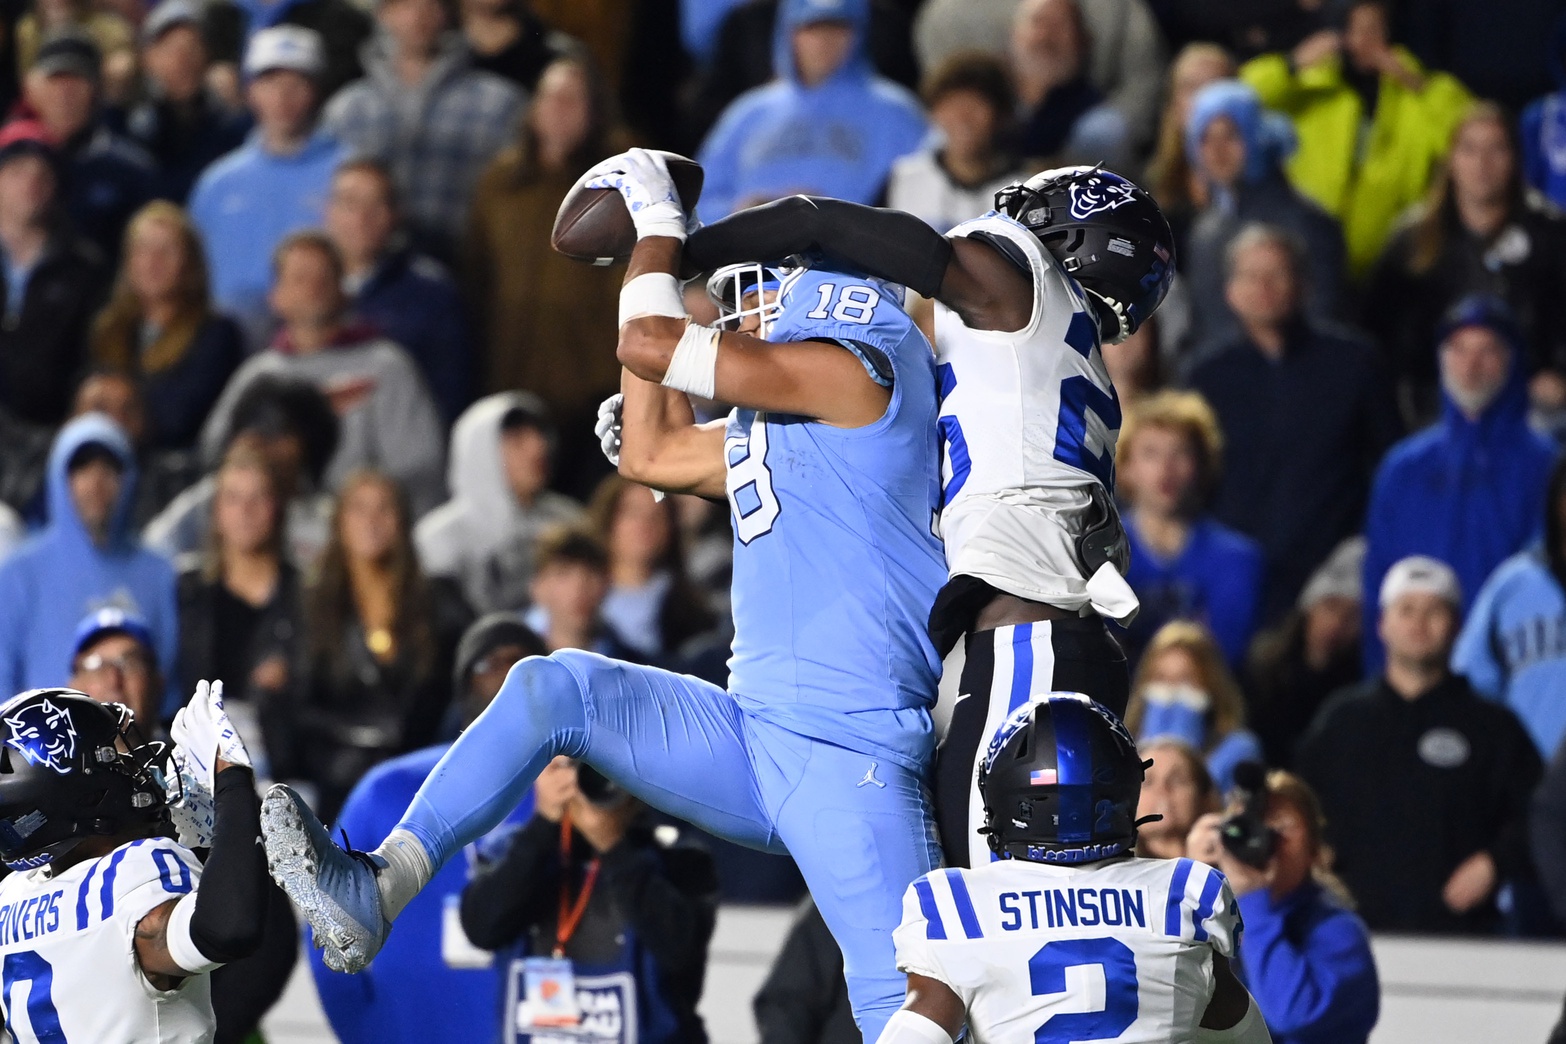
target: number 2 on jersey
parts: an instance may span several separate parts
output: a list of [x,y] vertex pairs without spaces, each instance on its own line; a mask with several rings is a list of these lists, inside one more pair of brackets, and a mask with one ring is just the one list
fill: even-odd
[[1105,986],[1105,1004],[1100,1011],[1055,1014],[1035,1031],[1034,1044],[1069,1044],[1073,1042],[1113,1040],[1121,1035],[1136,1021],[1139,1011],[1138,981],[1134,954],[1126,944],[1113,937],[1051,941],[1040,949],[1029,961],[1031,988],[1034,996],[1063,993],[1067,989],[1066,970],[1075,967],[1097,966],[1102,970]]
[[15,1010],[17,983],[30,982],[26,1005],[28,1020],[37,1044],[67,1044],[51,994],[53,968],[45,958],[33,951],[20,951],[7,954],[0,966],[0,993],[4,1000],[6,1015],[6,1028],[12,1039],[25,1044],[31,1044],[17,1032]]

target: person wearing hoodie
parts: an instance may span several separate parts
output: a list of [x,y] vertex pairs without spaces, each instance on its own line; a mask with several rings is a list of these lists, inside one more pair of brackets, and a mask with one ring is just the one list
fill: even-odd
[[375,10],[379,31],[364,49],[365,77],[343,89],[326,107],[323,124],[356,155],[378,158],[392,172],[404,201],[408,223],[416,245],[442,259],[451,260],[457,252],[456,234],[465,226],[478,177],[490,160],[511,143],[525,99],[519,88],[499,76],[472,68],[472,56],[462,34],[450,28],[446,6],[439,0],[381,0]]
[[353,470],[370,466],[384,472],[405,489],[416,520],[442,501],[445,427],[415,363],[405,350],[349,317],[343,286],[343,263],[336,248],[323,232],[305,231],[287,237],[275,254],[276,282],[269,299],[283,326],[271,348],[250,357],[235,373],[208,418],[199,443],[205,460],[217,461],[233,409],[253,382],[266,374],[310,382],[329,399],[340,420],[340,438],[325,475],[326,486],[336,491]]
[[773,37],[776,81],[742,94],[724,112],[697,154],[706,173],[701,216],[709,221],[754,204],[797,193],[825,195],[860,203],[874,203],[880,198],[894,160],[919,148],[928,129],[917,99],[905,89],[875,74],[866,50],[870,0],[782,0]]
[[205,242],[211,262],[212,293],[216,307],[240,323],[253,351],[268,343],[274,325],[267,304],[273,251],[288,233],[320,225],[334,172],[342,156],[336,141],[315,125],[325,59],[320,35],[294,26],[280,26],[256,33],[247,50],[244,67],[248,102],[258,124],[244,145],[207,169],[197,182],[187,207]]
[[1224,257],[1230,243],[1247,223],[1260,222],[1289,231],[1306,246],[1304,313],[1316,322],[1331,321],[1339,316],[1343,296],[1344,252],[1342,232],[1337,222],[1317,204],[1302,195],[1287,180],[1281,165],[1295,147],[1293,130],[1285,118],[1265,110],[1254,89],[1240,80],[1227,79],[1208,84],[1195,94],[1185,129],[1186,152],[1191,169],[1203,180],[1208,202],[1192,223],[1180,265],[1191,302],[1191,325],[1183,354],[1190,367],[1239,335],[1239,324],[1225,302]]
[[447,475],[452,498],[421,519],[413,537],[425,572],[433,576],[448,576],[459,582],[470,605],[478,612],[517,610],[528,604],[536,545],[541,534],[553,526],[581,521],[584,509],[573,499],[548,489],[557,434],[543,400],[528,392],[502,392],[482,399],[466,410],[454,427]]
[[1558,206],[1566,207],[1566,13],[1555,24],[1549,55],[1549,70],[1559,89],[1534,100],[1523,109],[1519,127],[1523,171],[1527,184]]
[[[1474,295],[1457,303],[1445,318],[1438,335],[1443,411],[1440,421],[1392,446],[1380,465],[1373,481],[1365,529],[1368,545],[1364,568],[1364,591],[1376,591],[1392,564],[1410,555],[1428,555],[1454,568],[1462,590],[1471,597],[1500,562],[1537,537],[1549,473],[1557,449],[1528,426],[1521,343],[1511,313],[1499,299]],[[1375,628],[1379,608],[1367,600],[1364,610],[1364,658],[1367,672],[1380,668],[1384,653]]]
[[[174,570],[165,559],[139,546],[129,525],[137,477],[135,453],[123,432],[102,414],[89,414],[67,423],[56,438],[49,459],[47,486],[50,522],[0,566],[0,688],[15,692],[60,684],[63,667],[71,662],[77,623],[95,609],[114,605],[146,621],[158,663],[177,663],[178,627]],[[172,672],[163,691],[162,712],[168,717],[178,706],[183,694]]]
[[1550,477],[1542,512],[1544,541],[1514,555],[1495,569],[1478,592],[1452,653],[1452,670],[1466,677],[1477,692],[1510,708],[1521,720],[1543,758],[1552,757],[1566,736],[1566,645],[1555,639],[1566,631],[1566,459],[1558,459]]

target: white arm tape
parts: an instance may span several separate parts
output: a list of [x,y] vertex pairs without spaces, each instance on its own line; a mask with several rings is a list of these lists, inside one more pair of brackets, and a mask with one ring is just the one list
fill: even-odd
[[200,952],[190,935],[190,922],[195,910],[197,894],[190,893],[176,903],[168,919],[166,929],[166,946],[170,956],[177,965],[193,975],[208,972],[222,966],[221,962],[213,962]]
[[679,283],[674,275],[665,273],[646,273],[635,278],[623,286],[619,296],[619,325],[623,325],[634,318],[651,315],[684,318],[688,317]]
[[900,1009],[889,1019],[876,1044],[953,1044],[953,1039],[941,1026],[924,1016],[907,1009]]
[[1215,1030],[1198,1027],[1195,1038],[1198,1044],[1271,1044],[1271,1037],[1253,998],[1245,1015],[1236,1025],[1224,1030]]
[[719,330],[688,322],[686,329],[676,346],[661,384],[666,387],[707,399],[716,397],[716,369],[719,339],[722,334]]

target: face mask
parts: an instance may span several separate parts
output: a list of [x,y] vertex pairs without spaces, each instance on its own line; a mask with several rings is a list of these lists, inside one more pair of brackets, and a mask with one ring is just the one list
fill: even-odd
[[1205,746],[1207,727],[1207,716],[1212,701],[1205,691],[1188,684],[1151,683],[1142,689],[1145,708],[1138,742],[1146,742],[1159,737],[1174,737],[1200,750]]

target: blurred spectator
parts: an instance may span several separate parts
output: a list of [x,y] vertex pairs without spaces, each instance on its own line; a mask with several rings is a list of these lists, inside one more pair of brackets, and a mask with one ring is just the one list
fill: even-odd
[[1514,113],[1551,88],[1552,73],[1558,61],[1558,19],[1563,10],[1559,0],[1510,0],[1499,18],[1497,9],[1483,0],[1444,0],[1438,3],[1401,3],[1396,5],[1396,35],[1429,67],[1444,69],[1462,81],[1477,96],[1494,100]]
[[153,187],[157,196],[184,204],[201,172],[221,157],[241,146],[253,123],[248,112],[231,110],[212,90],[207,82],[211,64],[205,37],[203,8],[194,0],[161,0],[140,28],[142,65],[146,80],[146,98],[133,107],[125,118],[126,134],[150,155],[157,169]]
[[[1132,147],[1138,149],[1151,141],[1157,121],[1167,57],[1161,33],[1146,0],[1078,0],[1089,51],[1086,60],[1090,82],[1124,123]],[[998,56],[1006,55],[1019,7],[1017,0],[929,0],[921,6],[914,28],[914,46],[922,68],[934,69],[955,51],[977,49]]]
[[[1429,555],[1454,569],[1466,606],[1496,566],[1539,536],[1548,479],[1558,448],[1528,427],[1522,344],[1508,308],[1496,298],[1468,297],[1457,303],[1438,329],[1443,411],[1440,421],[1394,445],[1376,471],[1366,521],[1365,590],[1376,590],[1392,564],[1410,555]],[[1373,637],[1376,614],[1367,607],[1364,651],[1368,674],[1381,668],[1381,646]]]
[[761,1044],[861,1044],[863,1037],[855,1024],[844,978],[842,953],[814,902],[806,896],[765,979],[751,1002]]
[[147,408],[147,446],[157,449],[193,447],[201,425],[244,355],[240,331],[230,319],[212,311],[206,257],[200,237],[184,211],[167,201],[154,201],[139,211],[127,227],[121,266],[109,302],[92,323],[91,356],[95,364],[138,377]]
[[1277,626],[1259,635],[1252,645],[1246,670],[1246,690],[1250,698],[1250,723],[1263,745],[1268,765],[1292,767],[1297,743],[1329,695],[1362,678],[1362,586],[1365,539],[1358,536],[1345,540],[1314,573],[1301,592],[1294,608]]
[[[90,414],[68,423],[57,436],[50,456],[47,486],[50,522],[0,566],[0,686],[15,692],[59,684],[62,668],[71,661],[76,623],[94,609],[110,605],[140,616],[147,622],[158,663],[176,663],[178,627],[173,570],[163,558],[138,546],[128,524],[137,476],[134,453],[124,434],[103,415]],[[183,695],[174,678],[164,688],[161,717],[173,713]]]
[[330,820],[349,791],[368,769],[388,757],[432,743],[451,696],[450,685],[456,644],[472,616],[453,585],[425,578],[413,549],[406,502],[393,480],[383,474],[361,470],[348,477],[340,494],[332,534],[316,580],[306,595],[304,663],[296,704],[291,710],[293,737],[282,752],[270,749],[277,778],[305,778],[318,786],[319,805]]
[[1401,211],[1421,198],[1450,143],[1452,131],[1473,99],[1457,80],[1443,72],[1427,73],[1407,50],[1389,43],[1389,0],[1351,0],[1343,33],[1326,29],[1303,40],[1292,52],[1262,55],[1243,66],[1239,75],[1257,89],[1265,106],[1287,114],[1294,123],[1300,145],[1287,167],[1295,186],[1342,221],[1350,273],[1358,278],[1379,255]]
[[364,50],[366,77],[346,87],[326,105],[322,125],[354,155],[374,158],[384,163],[396,181],[415,244],[447,261],[456,256],[459,235],[469,212],[474,186],[484,167],[510,140],[525,98],[513,83],[474,68],[463,35],[450,29],[444,0],[377,0],[376,15],[379,31]]
[[1553,28],[1548,45],[1549,70],[1557,88],[1554,92],[1532,100],[1522,112],[1520,127],[1521,166],[1526,182],[1558,206],[1566,206],[1566,14],[1562,14]]
[[139,530],[200,476],[199,462],[192,452],[176,450],[156,450],[148,445],[147,407],[139,381],[126,373],[109,369],[97,369],[88,373],[79,385],[73,403],[72,418],[99,412],[109,417],[127,437],[136,456],[138,474],[135,497],[127,524],[134,530]]
[[1219,793],[1227,792],[1232,784],[1234,767],[1242,761],[1262,759],[1261,747],[1255,735],[1244,728],[1245,704],[1239,686],[1224,663],[1222,653],[1210,633],[1199,624],[1177,620],[1165,625],[1152,638],[1135,673],[1124,723],[1141,744],[1168,738],[1180,740],[1201,753]]
[[188,204],[192,219],[202,233],[212,265],[212,293],[217,306],[241,323],[252,351],[268,343],[273,324],[267,305],[272,256],[279,243],[291,232],[321,224],[332,176],[342,156],[336,141],[315,126],[325,62],[321,38],[311,30],[281,25],[254,34],[245,56],[246,97],[257,124],[246,144],[210,167],[199,177]]
[[922,94],[932,123],[940,131],[940,140],[894,162],[887,188],[887,206],[918,215],[938,231],[945,232],[958,223],[993,210],[995,193],[1007,185],[1026,177],[1005,147],[1015,102],[1004,64],[982,53],[956,54],[927,78]]
[[581,504],[549,489],[556,433],[542,400],[528,392],[508,392],[485,397],[467,410],[453,428],[447,474],[453,498],[421,519],[413,532],[423,569],[432,576],[445,576],[459,582],[470,605],[478,612],[518,610],[527,605],[537,539],[549,527],[581,520]]
[[[222,442],[223,455],[242,441],[259,449],[268,462],[281,499],[285,505],[283,546],[286,559],[302,572],[313,568],[327,542],[333,500],[321,485],[325,469],[335,453],[339,432],[338,421],[325,397],[308,382],[261,376],[250,385],[236,400]],[[169,506],[148,524],[143,535],[146,545],[171,559],[207,548],[216,490],[215,475],[209,474],[176,497]]]
[[[367,970],[352,977],[328,971],[317,950],[310,950],[315,984],[329,1022],[342,1044],[390,1044],[423,1035],[419,1027],[438,1027],[440,1039],[478,1043],[496,1040],[497,1004],[505,992],[504,967],[470,942],[453,916],[463,890],[477,868],[499,861],[511,836],[533,815],[532,791],[498,828],[463,849],[465,858],[450,860],[406,907],[398,919],[398,929]],[[493,614],[474,622],[463,635],[456,656],[452,693],[464,727],[477,718],[498,693],[510,667],[521,658],[544,653],[540,639],[511,615]],[[396,757],[371,769],[348,796],[336,825],[353,837],[381,837],[389,833],[450,744],[441,744]]]
[[1311,0],[1267,0],[1263,2],[1234,3],[1230,0],[1152,0],[1152,5],[1163,28],[1173,41],[1210,41],[1245,61],[1268,52],[1290,50],[1312,33],[1330,25],[1346,5],[1339,0],[1326,4]]
[[1365,328],[1376,335],[1391,360],[1405,396],[1405,409],[1419,425],[1440,414],[1435,354],[1430,351],[1442,315],[1467,294],[1490,294],[1504,299],[1515,315],[1522,374],[1533,381],[1536,400],[1553,407],[1566,406],[1566,222],[1551,208],[1529,198],[1523,184],[1509,118],[1495,105],[1480,102],[1461,120],[1453,134],[1451,154],[1416,216],[1393,236],[1371,275],[1361,316]]
[[1010,48],[1011,68],[1021,106],[1016,150],[1027,162],[1049,164],[1081,159],[1119,167],[1130,157],[1130,131],[1122,114],[1104,104],[1104,96],[1088,77],[1091,45],[1078,0],[1023,0],[1016,11]]
[[[1566,923],[1566,748],[1558,749],[1550,760],[1531,802],[1528,834],[1532,857],[1532,866],[1550,908],[1558,922]],[[1566,1037],[1566,1012],[1550,1036],[1548,1044],[1560,1044]]]
[[444,426],[414,362],[402,348],[380,336],[371,328],[351,322],[344,293],[342,260],[332,242],[320,232],[296,232],[285,238],[275,254],[276,281],[270,299],[283,327],[271,347],[247,360],[229,382],[202,431],[201,446],[209,459],[215,458],[235,404],[254,380],[267,375],[309,381],[328,397],[341,421],[340,439],[325,476],[326,485],[335,490],[354,469],[375,465],[404,487],[417,518],[438,504],[443,496]]
[[1478,693],[1513,710],[1530,734],[1541,757],[1551,756],[1566,736],[1566,646],[1555,638],[1566,626],[1566,474],[1566,458],[1560,458],[1551,475],[1544,507],[1543,545],[1516,554],[1497,567],[1476,596],[1452,657],[1452,669],[1464,676]]
[[1144,776],[1137,811],[1139,817],[1155,815],[1163,818],[1138,827],[1136,855],[1146,858],[1181,858],[1186,856],[1187,836],[1199,818],[1218,809],[1221,796],[1200,752],[1183,741],[1165,737],[1140,746],[1140,754],[1150,762]]
[[1221,473],[1223,442],[1216,417],[1200,396],[1189,392],[1158,392],[1127,409],[1116,448],[1117,489],[1124,505],[1123,518],[1131,549],[1131,566],[1126,575],[1142,606],[1126,633],[1128,658],[1133,665],[1154,633],[1172,619],[1199,621],[1210,629],[1232,669],[1241,665],[1255,628],[1263,581],[1262,551],[1256,543],[1210,518],[1205,507]]
[[1367,926],[1353,911],[1353,898],[1331,869],[1333,854],[1324,833],[1331,824],[1323,816],[1321,803],[1303,780],[1285,771],[1268,773],[1265,827],[1274,837],[1274,850],[1262,868],[1251,866],[1227,850],[1220,839],[1221,816],[1203,816],[1187,842],[1191,857],[1219,868],[1228,880],[1245,926],[1235,970],[1253,996],[1275,1044],[1365,1044],[1379,1017],[1380,988]]
[[1195,366],[1235,340],[1242,330],[1225,299],[1224,259],[1230,244],[1245,226],[1259,222],[1284,230],[1304,245],[1305,257],[1303,311],[1314,322],[1331,321],[1343,310],[1344,255],[1342,234],[1337,221],[1290,185],[1280,165],[1294,147],[1293,132],[1285,118],[1263,110],[1254,89],[1239,80],[1222,80],[1204,87],[1193,97],[1186,135],[1188,162],[1203,185],[1207,202],[1190,227],[1180,272],[1191,302],[1191,325],[1182,354],[1187,366]]
[[503,859],[479,871],[461,895],[461,926],[476,946],[511,951],[498,956],[506,963],[502,1025],[520,1034],[534,1025],[519,1018],[526,957],[554,953],[570,961],[580,1005],[613,1027],[636,1025],[639,1044],[706,1044],[708,1039],[696,1006],[700,999],[717,904],[717,880],[710,855],[682,839],[674,826],[653,826],[642,803],[586,766],[558,756],[546,767],[536,782],[533,820],[515,834]]
[[104,278],[98,252],[74,237],[58,203],[59,157],[47,142],[45,128],[30,121],[15,121],[0,130],[0,255],[3,259],[4,310],[0,325],[0,404],[20,420],[42,425],[58,424],[66,415],[76,374],[83,361],[87,327],[100,300]]
[[154,194],[154,161],[137,145],[111,130],[103,120],[99,50],[89,37],[69,33],[48,38],[40,48],[23,81],[25,109],[36,116],[59,151],[65,177],[63,203],[78,233],[95,244],[106,258],[116,258],[127,220]]
[[122,100],[132,83],[136,68],[135,31],[123,14],[112,9],[112,5],[95,3],[91,0],[34,0],[15,23],[17,71],[24,74],[32,70],[46,44],[53,38],[70,35],[85,39],[92,44],[95,66],[91,74],[92,81],[107,80],[110,98]]
[[100,702],[123,704],[129,708],[147,740],[165,736],[161,708],[165,683],[159,668],[154,641],[146,622],[139,616],[114,607],[105,607],[91,613],[77,623],[72,649],[68,686]]
[[609,589],[609,554],[597,536],[574,526],[558,526],[539,536],[531,585],[532,604],[524,619],[543,639],[550,652],[566,649],[583,649],[616,659],[638,661],[637,653],[603,620],[602,608]]
[[1373,351],[1359,341],[1311,325],[1301,313],[1302,258],[1298,244],[1283,231],[1257,225],[1242,231],[1229,246],[1226,300],[1241,323],[1243,338],[1194,370],[1191,382],[1217,413],[1226,444],[1226,464],[1214,504],[1216,518],[1261,542],[1268,566],[1261,622],[1277,620],[1294,601],[1306,578],[1341,540],[1360,527],[1372,469],[1401,428],[1392,396]]
[[324,228],[342,255],[347,273],[345,283],[356,316],[408,351],[418,365],[447,423],[454,421],[471,399],[474,348],[459,290],[449,272],[438,262],[413,250],[402,235],[400,198],[388,170],[375,160],[357,159],[345,163],[334,175]]
[[618,143],[602,84],[582,62],[572,59],[553,63],[542,78],[522,125],[518,144],[498,157],[479,180],[466,247],[464,274],[482,329],[487,367],[484,389],[493,393],[525,388],[539,395],[549,407],[563,436],[556,467],[562,475],[587,475],[589,483],[606,468],[592,430],[598,402],[619,389],[620,368],[612,349],[623,268],[586,266],[562,256],[548,245],[555,215],[566,192],[588,167],[614,152]]
[[1161,350],[1161,325],[1157,316],[1150,316],[1141,323],[1136,332],[1117,344],[1103,344],[1101,350],[1105,364],[1120,401],[1124,406],[1131,406],[1160,389],[1163,385]]
[[782,0],[773,41],[776,81],[743,94],[729,106],[704,142],[697,156],[706,172],[702,217],[709,221],[746,207],[798,192],[827,195],[862,203],[873,203],[881,197],[894,160],[919,148],[927,128],[917,100],[902,88],[874,74],[866,49],[870,0]]
[[578,45],[569,37],[555,30],[532,11],[526,0],[461,0],[459,6],[461,31],[469,49],[473,68],[501,76],[528,92],[532,92],[546,67],[556,59],[566,56]]
[[1541,775],[1540,759],[1513,713],[1481,698],[1447,666],[1460,619],[1460,593],[1455,573],[1434,559],[1414,555],[1395,564],[1381,586],[1379,632],[1387,650],[1385,673],[1333,696],[1300,744],[1297,770],[1320,794],[1338,867],[1359,902],[1362,915],[1372,930],[1454,933],[1493,930],[1498,919],[1494,895],[1503,883],[1528,871],[1526,826],[1529,798]]
[[261,726],[247,731],[255,755],[267,756],[274,728],[275,703],[286,702],[303,630],[299,572],[282,556],[282,501],[268,459],[253,442],[241,441],[231,446],[215,476],[216,488],[207,548],[183,561],[178,583],[181,628],[180,673],[184,679],[223,679],[231,717],[240,714]]
[[1188,230],[1198,211],[1207,205],[1206,187],[1193,169],[1186,150],[1186,128],[1194,95],[1210,82],[1234,76],[1235,62],[1224,49],[1212,43],[1197,42],[1186,45],[1176,56],[1168,70],[1165,105],[1160,120],[1154,154],[1148,163],[1144,184],[1152,192],[1175,234],[1178,265],[1185,267],[1184,249]]
[[716,619],[686,573],[677,507],[671,500],[656,501],[650,489],[612,474],[602,481],[588,508],[592,526],[608,552],[610,586],[602,608],[603,620],[647,662],[666,661],[678,655],[692,640],[712,630]]

